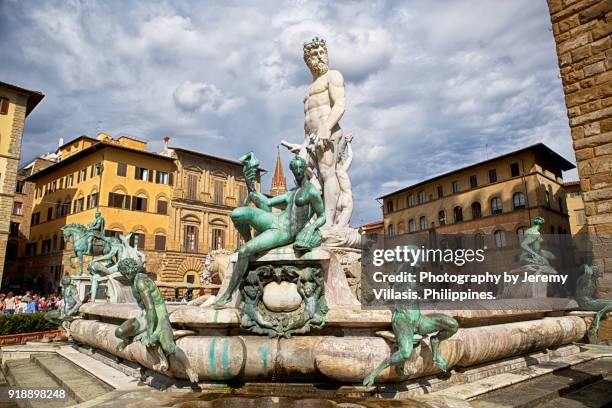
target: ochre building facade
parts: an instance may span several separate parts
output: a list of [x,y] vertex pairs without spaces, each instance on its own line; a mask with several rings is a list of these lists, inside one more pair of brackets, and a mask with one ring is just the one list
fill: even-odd
[[230,213],[247,189],[242,174],[242,166],[238,162],[177,148],[173,149],[166,147],[162,153],[148,152],[146,142],[123,136],[116,139],[102,133],[96,138],[81,136],[61,146],[57,152],[57,162],[29,176],[25,181],[31,185],[32,203],[29,231],[23,253],[15,262],[11,274],[25,282],[36,283],[32,289],[45,293],[56,291],[63,272],[75,274],[78,262],[74,259],[72,267],[68,262],[68,256],[73,254],[72,242],[64,242],[60,227],[71,223],[88,224],[93,220],[97,210],[105,218],[105,235],[132,234],[131,243],[144,251],[147,257],[147,269],[160,282],[183,282],[188,285],[199,285],[206,255],[213,249],[234,249],[238,242],[238,235],[229,218]]
[[10,232],[10,220],[13,209],[19,162],[21,158],[21,144],[26,118],[44,97],[42,93],[25,89],[8,83],[0,82],[0,282],[3,281],[5,258]]

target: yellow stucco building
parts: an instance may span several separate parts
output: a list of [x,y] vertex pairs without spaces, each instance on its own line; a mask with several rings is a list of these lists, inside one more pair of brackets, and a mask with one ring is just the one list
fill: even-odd
[[[97,209],[105,219],[105,235],[132,233],[131,243],[144,251],[147,257],[147,269],[161,282],[183,282],[188,285],[199,285],[206,255],[213,249],[234,249],[239,241],[238,235],[228,215],[246,193],[246,184],[242,176],[242,167],[239,162],[178,148],[166,148],[160,153],[147,152],[147,143],[127,136],[115,138],[101,132],[97,138],[81,136],[59,147],[56,153],[58,162],[29,176],[26,181],[34,184],[31,224],[24,256],[20,263],[25,274],[37,275],[35,289],[47,294],[56,290],[63,272],[77,273],[68,263],[67,258],[73,252],[71,243],[64,244],[60,227],[70,223],[87,224],[93,220]],[[15,277],[30,282],[24,275]]]
[[3,281],[4,266],[8,240],[10,233],[10,219],[13,209],[18,167],[21,156],[21,142],[26,118],[44,97],[42,93],[22,88],[8,83],[0,82],[0,282]]
[[562,171],[573,169],[574,165],[544,145],[540,143],[449,172],[401,189],[382,196],[383,223],[363,227],[364,232],[375,232],[381,228],[386,236],[406,235],[407,240],[420,244],[445,246],[452,242],[461,242],[460,246],[466,248],[489,248],[496,252],[483,266],[516,265],[518,247],[522,232],[530,226],[537,215],[545,218],[546,222],[542,229],[547,247],[558,253],[558,268],[573,268],[571,257],[564,254],[566,245],[571,245],[570,229]]

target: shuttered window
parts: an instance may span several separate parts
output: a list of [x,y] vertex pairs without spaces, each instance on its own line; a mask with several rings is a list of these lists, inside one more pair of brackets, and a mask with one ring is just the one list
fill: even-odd
[[187,185],[187,198],[189,199],[196,200],[197,198],[197,176],[193,174],[189,174],[188,176]]

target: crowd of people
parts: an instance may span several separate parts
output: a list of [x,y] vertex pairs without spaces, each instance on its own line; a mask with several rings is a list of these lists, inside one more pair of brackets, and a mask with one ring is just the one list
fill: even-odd
[[60,310],[63,304],[63,299],[61,294],[47,298],[39,296],[38,294],[28,291],[23,295],[16,295],[12,292],[6,293],[8,294],[0,293],[0,313],[7,315],[14,314],[30,314],[38,312],[46,312],[52,310]]

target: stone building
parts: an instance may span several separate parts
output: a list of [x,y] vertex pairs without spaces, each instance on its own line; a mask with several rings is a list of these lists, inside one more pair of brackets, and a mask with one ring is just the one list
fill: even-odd
[[586,233],[586,217],[582,195],[580,188],[580,181],[572,181],[564,183],[564,187],[566,194],[566,200],[569,218],[570,230],[573,237]]
[[604,278],[599,283],[600,296],[609,298],[612,294],[612,35],[612,3],[608,0],[548,0],[549,8],[569,121],[578,170],[587,224],[587,229],[595,263],[605,270]]
[[53,164],[54,161],[40,157],[35,159],[18,170],[13,207],[10,217],[9,237],[6,254],[5,273],[3,277],[2,288],[6,290],[18,291],[21,287],[31,287],[36,285],[37,276],[27,276],[28,280],[23,280],[26,276],[24,266],[21,261],[25,255],[25,251],[28,241],[33,203],[35,185],[31,182],[25,181],[29,176]]
[[562,172],[576,167],[546,146],[540,143],[449,172],[387,194],[382,196],[384,233],[387,237],[411,233],[420,244],[426,244],[428,239],[435,238],[464,236],[463,247],[486,247],[498,250],[494,260],[498,264],[515,261],[517,244],[524,229],[529,227],[534,217],[541,216],[547,220],[542,233],[554,235],[554,239],[546,238],[550,242],[561,243],[570,230],[562,176]]
[[161,153],[147,152],[147,143],[127,136],[116,138],[102,133],[96,138],[81,136],[59,147],[56,153],[58,161],[26,178],[34,186],[30,192],[33,205],[30,215],[31,225],[22,257],[11,263],[13,276],[22,281],[36,283],[31,289],[47,293],[56,289],[63,271],[73,274],[78,272],[68,264],[68,256],[73,255],[72,242],[64,243],[60,228],[70,223],[89,224],[94,218],[95,211],[99,211],[105,219],[105,235],[132,234],[131,243],[144,251],[147,256],[147,268],[161,282],[183,282],[187,285],[199,285],[206,255],[212,249],[234,249],[238,240],[237,233],[229,218],[229,214],[246,190],[239,162],[178,148],[168,149]]
[[41,92],[25,89],[8,83],[0,82],[0,282],[2,282],[8,240],[10,233],[10,217],[13,209],[18,167],[21,156],[21,144],[26,118],[40,102],[45,97]]
[[287,184],[282,167],[281,159],[280,154],[277,147],[277,154],[274,173],[272,179],[270,193],[271,196],[275,196],[283,194],[287,192]]

